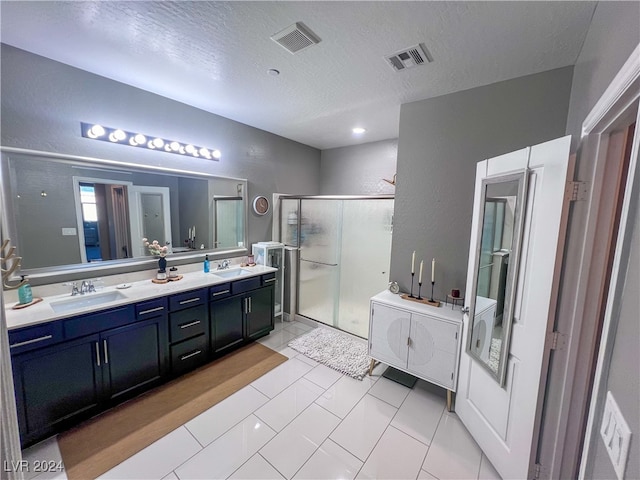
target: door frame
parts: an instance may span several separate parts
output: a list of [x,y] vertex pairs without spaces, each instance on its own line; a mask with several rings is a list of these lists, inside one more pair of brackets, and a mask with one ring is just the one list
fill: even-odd
[[[556,330],[560,332],[559,348],[554,350],[547,381],[547,390],[539,440],[538,461],[541,478],[576,478],[581,459],[589,456],[590,430],[585,431],[585,421],[592,421],[589,411],[592,395],[591,386],[599,344],[603,356],[611,348],[609,335],[616,327],[606,320],[601,335],[597,332],[601,311],[599,305],[611,279],[606,274],[610,251],[611,220],[615,207],[610,194],[618,189],[617,176],[610,173],[612,169],[607,157],[610,132],[624,122],[632,123],[638,117],[638,104],[640,97],[640,43],[635,49],[583,122],[579,153],[580,164],[578,176],[587,182],[584,201],[573,202],[569,228],[569,239],[566,246],[562,280],[559,290],[559,302],[556,314]],[[634,151],[637,158],[640,127],[635,128],[632,155]],[[628,204],[632,179],[628,178],[625,200]],[[596,373],[595,386],[605,365],[599,364]],[[622,218],[620,232],[624,234]],[[629,177],[633,167],[629,165]]]
[[[141,194],[161,194],[165,228],[165,242],[169,241],[169,253],[171,253],[173,247],[171,223],[170,198],[170,187],[163,187],[139,185],[132,185],[128,187],[129,213],[131,240],[131,253],[133,257],[146,256],[147,250],[142,241],[143,235],[143,216],[141,204]],[[155,239],[148,239],[151,242]]]
[[77,176],[73,176],[72,178],[74,193],[74,200],[76,212],[77,229],[81,260],[81,263],[87,263],[87,259],[83,223],[83,217],[82,206],[80,198],[80,183],[90,183],[108,185],[117,185],[126,186],[128,190],[134,184],[129,181],[114,180],[110,179],[89,177]]

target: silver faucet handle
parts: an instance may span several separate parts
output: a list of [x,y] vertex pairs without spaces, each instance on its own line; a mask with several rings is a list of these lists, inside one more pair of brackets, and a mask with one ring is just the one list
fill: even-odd
[[87,290],[89,293],[93,292],[97,292],[96,291],[95,285],[94,285],[92,280],[89,280],[88,282],[88,286]]
[[72,286],[71,296],[74,296],[80,294],[80,290],[78,289],[77,282],[72,282],[71,286]]

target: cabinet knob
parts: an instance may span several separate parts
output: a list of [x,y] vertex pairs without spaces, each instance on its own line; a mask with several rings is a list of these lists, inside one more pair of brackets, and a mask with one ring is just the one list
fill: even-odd
[[461,312],[464,314],[469,314],[470,310],[468,306],[466,306],[461,308]]

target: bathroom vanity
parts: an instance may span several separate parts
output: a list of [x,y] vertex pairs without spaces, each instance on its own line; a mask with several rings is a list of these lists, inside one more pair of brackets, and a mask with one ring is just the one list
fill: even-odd
[[[234,269],[206,274],[199,272],[187,273],[181,281],[160,285],[148,281],[134,282],[131,287],[104,298],[113,299],[96,305],[85,306],[91,295],[104,295],[113,288],[94,294],[87,294],[75,303],[71,303],[76,297],[46,299],[36,305],[20,310],[11,310],[9,304],[6,310],[21,439],[23,446],[65,429],[122,401],[200,366],[268,333],[273,329],[274,289],[275,268],[255,266],[250,269]],[[79,306],[78,310],[61,313],[55,311],[63,302]]]
[[373,361],[378,361],[447,389],[447,410],[452,411],[452,393],[456,392],[462,333],[462,314],[459,308],[453,309],[447,306],[437,307],[402,299],[399,295],[384,291],[371,298],[370,308],[369,354]]

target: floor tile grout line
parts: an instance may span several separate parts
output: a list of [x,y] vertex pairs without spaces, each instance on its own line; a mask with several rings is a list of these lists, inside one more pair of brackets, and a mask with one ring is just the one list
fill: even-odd
[[437,433],[443,418],[444,414],[444,408],[443,411],[442,411],[434,432],[433,436],[429,445],[429,450],[427,451],[427,455],[425,455],[425,460],[424,458],[423,463],[420,468],[424,470],[428,473],[433,476],[435,476],[424,467],[424,462],[426,462],[426,459],[430,451],[432,445]]
[[[315,404],[319,407],[335,417],[339,420],[335,427],[331,431],[321,443],[316,448],[313,452],[307,459],[298,469],[291,478],[295,477],[295,476],[313,456],[320,448],[323,443],[330,439],[331,436],[338,427],[340,426],[344,419],[342,419],[322,406],[317,404]],[[358,457],[344,447],[333,440],[334,443],[354,457],[360,460]]]
[[185,422],[182,426],[186,429],[189,435],[194,438],[194,439],[201,447],[201,449],[203,449],[207,446],[205,445],[203,445],[189,428],[187,425],[188,422]]

